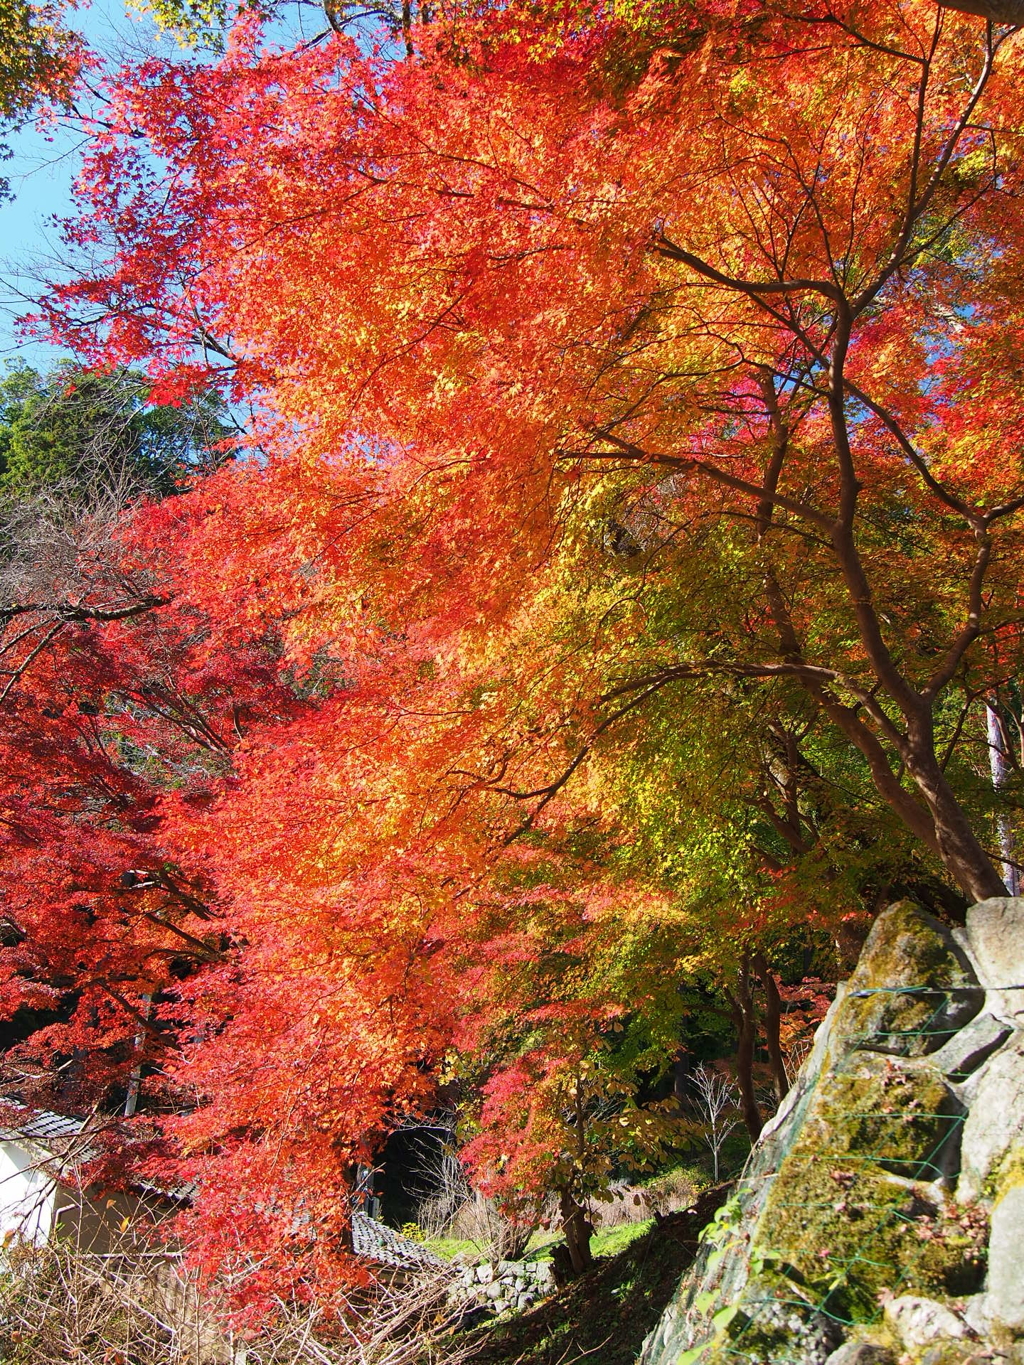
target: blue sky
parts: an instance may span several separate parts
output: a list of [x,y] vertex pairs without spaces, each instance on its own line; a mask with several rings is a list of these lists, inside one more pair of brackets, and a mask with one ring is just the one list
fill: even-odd
[[[43,343],[27,341],[17,333],[17,317],[31,308],[25,298],[38,291],[38,278],[58,272],[62,258],[60,231],[55,220],[75,212],[73,185],[80,161],[82,134],[69,125],[43,131],[31,126],[5,137],[14,155],[0,166],[0,173],[9,179],[15,200],[0,202],[0,367],[20,360],[44,370],[65,354]],[[173,39],[160,34],[152,19],[127,8],[124,0],[80,0],[81,7],[71,12],[66,22],[81,33],[95,51],[108,58],[137,59],[155,52],[169,57],[186,55]],[[305,18],[301,9],[275,21],[268,32],[283,47],[309,39],[326,27],[322,15]]]
[[[74,211],[73,184],[79,162],[80,135],[70,127],[49,129],[45,134],[32,126],[6,137],[14,155],[0,169],[9,178],[15,201],[0,203],[0,365],[19,358],[39,367],[48,368],[61,353],[40,343],[26,343],[16,335],[15,320],[26,307],[20,295],[30,292],[44,262],[61,259],[60,235],[52,220]],[[83,33],[92,47],[106,55],[174,47],[167,40],[159,38],[151,20],[127,11],[121,0],[94,0],[93,4],[70,14],[70,26]]]

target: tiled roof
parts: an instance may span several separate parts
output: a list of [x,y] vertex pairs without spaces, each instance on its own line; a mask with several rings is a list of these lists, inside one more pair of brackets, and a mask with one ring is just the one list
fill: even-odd
[[156,1181],[139,1179],[131,1179],[130,1188],[140,1193],[154,1195],[181,1204],[190,1204],[198,1192],[199,1187],[193,1182],[178,1184],[169,1184]]
[[447,1263],[423,1246],[404,1236],[357,1209],[352,1214],[352,1233],[353,1249],[357,1256],[397,1268],[413,1270],[429,1266],[441,1267]]
[[45,1140],[49,1138],[73,1138],[79,1135],[85,1120],[70,1118],[47,1111],[36,1111],[30,1118],[15,1127],[7,1127],[2,1130],[5,1137],[17,1135]]
[[[89,1141],[88,1120],[63,1116],[49,1111],[36,1110],[24,1121],[0,1126],[0,1141],[30,1142],[34,1146],[44,1148],[54,1158],[52,1174],[58,1178],[71,1174],[71,1168],[96,1159],[101,1155],[100,1150]],[[170,1185],[143,1179],[131,1181],[131,1187],[143,1194],[152,1194],[178,1202],[188,1202],[196,1193],[196,1186],[192,1184]],[[45,1160],[40,1163],[44,1168],[51,1164]]]
[[99,1154],[98,1150],[89,1143],[85,1131],[88,1120],[67,1117],[43,1110],[37,1110],[21,1123],[0,1125],[0,1140],[25,1140],[46,1148],[65,1162],[79,1163],[95,1159]]
[[[0,1125],[0,1141],[26,1141],[46,1149],[57,1159],[61,1168],[53,1173],[59,1177],[63,1169],[95,1159],[100,1152],[88,1142],[87,1131],[88,1120],[67,1117],[43,1110],[37,1110],[21,1123]],[[365,1259],[396,1268],[412,1270],[428,1266],[440,1267],[448,1264],[426,1248],[359,1210],[352,1212],[352,1241],[355,1254]],[[187,1203],[197,1190],[193,1184],[171,1187],[143,1181],[135,1183],[135,1189]]]

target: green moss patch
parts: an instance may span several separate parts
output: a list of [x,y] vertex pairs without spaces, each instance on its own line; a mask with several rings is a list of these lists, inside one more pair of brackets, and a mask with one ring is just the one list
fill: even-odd
[[1002,1197],[1012,1189],[1024,1184],[1024,1150],[1013,1149],[988,1181],[985,1193],[992,1204],[997,1204]]
[[849,984],[849,991],[836,1023],[835,1038],[840,1048],[861,1048],[909,1057],[923,1056],[938,1049],[981,1009],[985,995],[945,927],[913,903],[906,900],[891,907],[877,920]]
[[889,1063],[825,1078],[800,1137],[774,1180],[760,1226],[759,1244],[768,1242],[779,1263],[793,1267],[802,1289],[827,1313],[847,1322],[869,1322],[877,1318],[880,1291],[934,1295],[971,1293],[979,1286],[982,1268],[970,1233],[937,1203],[930,1185],[942,1164],[945,1148],[956,1140],[959,1121],[949,1089],[934,1072],[904,1072]]
[[[910,1070],[893,1063],[866,1057],[845,1071],[822,1078],[800,1136],[783,1165],[793,1158],[828,1162],[844,1158],[873,1162],[893,1174],[912,1180],[933,1181],[953,1162],[964,1111],[941,1075],[932,1069]],[[783,1170],[775,1183],[785,1178]]]

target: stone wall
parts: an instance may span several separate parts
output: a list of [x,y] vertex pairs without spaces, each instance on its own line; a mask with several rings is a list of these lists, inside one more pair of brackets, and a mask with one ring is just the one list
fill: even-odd
[[989,1360],[1024,1365],[1024,900],[998,898],[969,910],[966,929],[951,931],[908,901],[891,907],[875,923],[853,977],[841,987],[796,1083],[754,1150],[736,1192],[705,1234],[699,1256],[645,1347],[639,1365],[958,1365]]
[[554,1278],[551,1261],[516,1261],[501,1260],[480,1264],[461,1265],[449,1296],[451,1302],[464,1304],[469,1309],[478,1308],[497,1315],[512,1311],[523,1311],[554,1291]]

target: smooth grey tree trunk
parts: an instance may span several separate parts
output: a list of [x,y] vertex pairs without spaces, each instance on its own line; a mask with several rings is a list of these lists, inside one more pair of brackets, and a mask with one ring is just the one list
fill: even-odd
[[[1007,738],[997,707],[990,701],[986,706],[986,715],[991,778],[994,789],[997,795],[1006,782],[1009,770],[1006,751]],[[997,816],[997,829],[1000,852],[1003,856],[1002,871],[1008,893],[1012,896],[1018,896],[1020,887],[1020,878],[1014,859],[1015,844],[1011,820],[1008,812],[1000,812]]]

